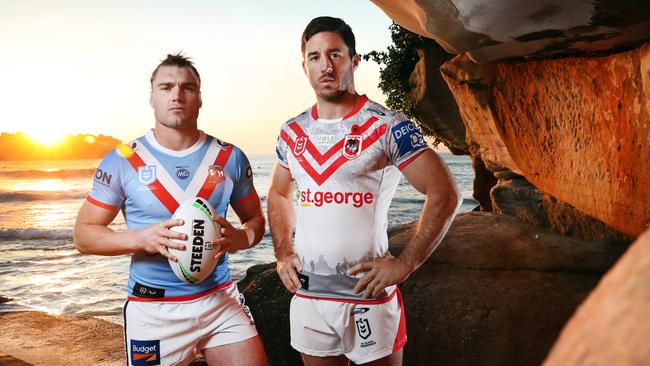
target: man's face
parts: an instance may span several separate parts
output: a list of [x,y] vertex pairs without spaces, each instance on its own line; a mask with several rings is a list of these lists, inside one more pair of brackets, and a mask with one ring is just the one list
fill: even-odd
[[152,83],[152,89],[150,97],[150,103],[154,111],[156,122],[171,128],[185,128],[193,125],[195,126],[202,103],[198,78],[193,73],[190,68],[173,66],[161,66],[156,73]]
[[303,56],[303,67],[311,85],[319,97],[329,101],[333,101],[337,100],[347,92],[354,92],[354,71],[357,67],[359,62],[359,56],[350,57],[349,50],[341,36],[337,33],[331,32],[320,32],[311,37],[305,45],[305,50]]

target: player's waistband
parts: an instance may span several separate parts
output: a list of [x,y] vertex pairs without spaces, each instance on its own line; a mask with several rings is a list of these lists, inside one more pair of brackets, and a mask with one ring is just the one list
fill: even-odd
[[344,274],[321,275],[302,270],[298,275],[302,287],[296,292],[296,296],[305,298],[330,300],[357,303],[373,304],[387,302],[394,294],[396,286],[391,286],[386,289],[386,294],[376,299],[365,299],[363,291],[358,294],[354,293],[354,288],[359,280],[358,278],[348,276]]
[[296,292],[294,296],[301,298],[316,300],[321,300],[339,302],[358,304],[374,305],[381,304],[391,301],[395,296],[395,295],[399,293],[399,289],[395,286],[388,296],[375,299],[352,299],[340,297],[323,297],[317,296],[307,295],[303,292],[302,294],[300,291]]
[[[234,282],[230,280],[226,282],[206,291],[200,293],[189,295],[184,296],[166,297],[151,297],[146,295],[147,288],[141,285],[138,289],[134,288],[132,295],[128,297],[128,301],[143,302],[185,302],[195,300],[200,298],[211,294],[217,291],[230,287]],[[146,292],[144,294],[139,290],[143,290],[142,289]],[[140,284],[136,283],[136,287]]]

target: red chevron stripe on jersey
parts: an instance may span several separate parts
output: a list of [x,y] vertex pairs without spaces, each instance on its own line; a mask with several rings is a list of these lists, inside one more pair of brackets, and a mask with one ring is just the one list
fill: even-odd
[[[152,193],[168,210],[172,215],[179,206],[178,202],[169,192],[157,178],[155,181],[147,185]],[[214,190],[219,183],[208,178],[204,182],[197,195],[198,196],[208,200]],[[230,146],[221,149],[214,161],[214,165],[220,165],[224,168],[233,150],[233,145],[228,145]],[[131,157],[127,159],[135,171],[138,172],[138,168],[147,165],[138,154],[134,151]]]
[[[326,162],[335,154],[340,151],[343,147],[345,139],[342,139],[323,154],[321,154],[309,138],[309,137],[301,128],[295,121],[288,125],[298,137],[306,137],[306,149],[312,156],[317,163],[322,166]],[[352,131],[352,133],[361,135],[373,125],[378,119],[377,117],[373,116],[366,121],[363,125],[359,126],[357,131]]]
[[[234,145],[229,145],[226,147],[222,147],[220,151],[214,161],[213,165],[218,165],[225,169],[226,164],[228,161],[233,150]],[[208,175],[197,195],[198,196],[208,200],[210,196],[219,182],[210,179],[210,176]]]
[[[350,160],[344,156],[342,154],[329,166],[321,173],[319,174],[307,160],[307,159],[296,156],[297,160],[305,172],[320,186],[337,170],[344,164]],[[386,133],[387,125],[383,124],[377,128],[367,136],[364,138],[361,153],[375,143],[382,135]],[[292,152],[294,151],[295,143],[285,131],[281,131],[281,137],[290,148]],[[341,152],[341,148],[339,148],[339,152]]]
[[[179,204],[176,200],[167,190],[157,178],[155,181],[147,185],[153,195],[157,197],[160,202],[166,207],[172,215],[179,206]],[[134,150],[133,154],[127,158],[128,161],[137,173],[139,167],[147,166],[141,158]]]

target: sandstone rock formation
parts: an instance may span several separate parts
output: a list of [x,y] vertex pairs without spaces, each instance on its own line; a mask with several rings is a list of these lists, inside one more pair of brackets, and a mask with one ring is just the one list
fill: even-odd
[[[401,286],[406,309],[409,338],[405,351],[405,365],[526,365],[541,364],[566,320],[626,247],[609,241],[583,241],[555,234],[521,222],[514,217],[485,213],[463,213],[455,219],[448,234],[432,257]],[[291,296],[284,288],[276,274],[274,264],[252,267],[246,277],[239,285],[256,320],[256,324],[273,365],[300,365],[299,356],[289,345],[288,307]],[[391,232],[391,251],[396,255],[412,235],[412,226],[406,226]]]
[[432,42],[423,49],[417,50],[420,58],[415,67],[409,80],[411,87],[411,95],[413,99],[413,104],[418,113],[418,119],[427,133],[434,134],[455,154],[469,154],[465,133],[465,126],[462,122],[458,108],[450,91],[438,70],[442,64],[452,57],[441,49],[437,44]]
[[435,40],[450,53],[465,53],[474,61],[482,63],[519,56],[547,56],[570,51],[585,51],[590,52],[633,47],[650,38],[650,3],[642,0],[625,1],[607,0],[576,0],[572,1],[540,0],[534,2],[514,0],[404,0],[400,1],[382,0],[371,0],[401,26],[413,32]]
[[650,229],[638,239],[602,280],[577,311],[565,328],[544,365],[550,366],[615,365],[641,366],[650,364],[650,348],[647,343],[650,338],[650,286]]
[[526,222],[539,227],[549,228],[559,233],[570,236],[587,240],[593,240],[614,239],[625,242],[631,242],[632,239],[612,229],[601,222],[586,215],[569,205],[541,192],[522,177],[515,177],[511,179],[501,178],[491,191],[492,202],[495,213],[504,214],[514,216]]
[[497,172],[504,168],[523,176],[541,191],[573,206],[585,213],[632,237],[638,236],[650,223],[650,147],[650,61],[650,45],[630,51],[601,57],[578,57],[517,63],[504,63],[477,65],[461,54],[443,66],[442,72],[458,103],[466,128],[471,151],[481,157],[489,170]]

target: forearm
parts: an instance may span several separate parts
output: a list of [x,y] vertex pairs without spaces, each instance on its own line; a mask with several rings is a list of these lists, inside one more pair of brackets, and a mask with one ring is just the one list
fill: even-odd
[[81,253],[111,256],[134,253],[140,250],[141,243],[138,239],[138,233],[134,231],[117,232],[103,225],[94,224],[76,223],[74,231],[74,241],[76,249]]
[[462,201],[462,197],[457,189],[454,185],[447,196],[426,196],[421,215],[417,225],[415,233],[410,241],[402,251],[397,259],[410,269],[410,273],[416,270],[431,254],[437,247],[445,236]]
[[[252,247],[258,244],[261,240],[264,234],[265,230],[265,219],[261,213],[250,218],[241,225],[240,229],[244,230],[248,233],[249,229],[253,233],[252,238],[252,242],[249,243],[249,247]],[[247,233],[247,238],[249,238]]]
[[268,198],[268,219],[274,246],[274,251],[276,259],[281,259],[293,253],[292,244],[292,238],[294,219],[294,210],[291,199],[278,193],[270,191]]

